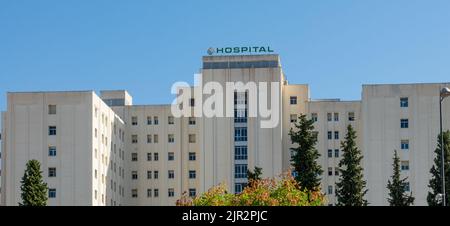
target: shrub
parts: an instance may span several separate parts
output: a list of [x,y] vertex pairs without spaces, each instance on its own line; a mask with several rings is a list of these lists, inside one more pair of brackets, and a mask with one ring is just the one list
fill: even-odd
[[257,180],[252,180],[246,188],[239,194],[229,194],[225,184],[220,184],[210,189],[206,192],[194,198],[187,197],[185,192],[183,195],[177,202],[177,206],[319,206],[324,204],[324,195],[318,191],[307,191],[300,188],[297,182],[289,172],[282,174],[279,180],[272,178]]

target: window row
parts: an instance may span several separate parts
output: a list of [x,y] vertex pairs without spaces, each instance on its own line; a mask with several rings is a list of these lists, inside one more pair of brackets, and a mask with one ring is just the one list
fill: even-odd
[[[153,116],[155,117],[148,116],[147,119],[146,124],[149,125],[159,125],[159,120],[158,116]],[[136,126],[138,125],[138,117],[136,116],[132,116],[131,119],[131,125]],[[169,125],[173,125],[175,123],[175,119],[174,116],[168,116],[168,117],[167,121]],[[189,125],[196,125],[196,118],[194,117],[189,117],[188,122]]]
[[[146,194],[148,198],[155,197],[155,198],[159,197],[159,189],[154,189],[148,188],[147,190],[147,194]],[[168,188],[167,193],[168,197],[175,197],[175,192],[174,188]],[[190,188],[188,193],[190,197],[195,197],[196,195],[196,189],[194,188]],[[138,189],[132,189],[131,192],[131,197],[134,198],[138,198]]]
[[[153,135],[153,136],[149,134],[148,136],[147,134],[147,143],[158,143],[159,141],[159,136],[156,134]],[[196,135],[194,134],[189,134],[188,137],[188,142],[191,143],[196,143]],[[174,143],[175,141],[175,135],[173,134],[168,134],[168,143]],[[132,143],[137,144],[138,142],[138,135],[131,135],[131,139]]]
[[[152,171],[148,170],[147,173],[147,179],[159,179],[159,171],[157,170]],[[188,174],[189,179],[196,179],[196,170],[190,170],[189,169]],[[168,171],[167,175],[168,179],[174,179],[175,177],[175,171],[173,170],[168,170]],[[138,178],[138,171],[132,171],[131,173],[131,177],[133,180],[137,180]]]

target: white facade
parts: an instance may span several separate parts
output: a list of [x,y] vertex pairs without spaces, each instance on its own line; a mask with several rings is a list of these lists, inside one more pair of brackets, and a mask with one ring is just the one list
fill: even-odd
[[[401,172],[410,179],[410,187],[416,199],[415,205],[426,205],[427,185],[437,140],[438,127],[438,93],[440,88],[450,84],[363,85],[362,101],[311,100],[308,85],[288,84],[283,73],[278,55],[255,55],[251,56],[203,56],[202,87],[209,82],[216,82],[224,87],[226,82],[278,82],[280,109],[275,109],[280,116],[280,123],[272,128],[261,128],[260,124],[264,117],[173,117],[170,105],[133,105],[131,96],[125,91],[102,91],[99,97],[94,91],[8,93],[8,108],[2,115],[2,146],[1,205],[17,205],[20,200],[20,182],[27,160],[34,159],[40,160],[44,178],[52,190],[48,205],[173,205],[184,191],[194,196],[220,183],[226,183],[230,191],[237,192],[247,183],[244,169],[252,169],[256,166],[263,168],[263,177],[274,177],[291,168],[290,160],[292,144],[288,134],[297,117],[304,113],[315,120],[315,129],[318,133],[318,149],[321,155],[319,160],[324,171],[322,177],[322,189],[331,205],[335,203],[335,184],[340,176],[336,174],[341,156],[340,143],[345,137],[347,124],[351,124],[357,132],[357,143],[364,155],[363,165],[369,191],[367,197],[371,205],[386,205],[388,193],[386,185],[392,171],[391,167],[393,150],[398,150],[403,164],[409,165]],[[211,96],[206,93],[199,96],[193,95],[193,108]],[[236,93],[236,102],[250,102],[247,96]],[[447,99],[444,103],[444,116],[450,113],[450,103]],[[400,128],[400,119],[408,119],[409,128]],[[444,128],[450,128],[449,116],[444,118]],[[408,106],[400,107],[400,99],[407,98]],[[408,149],[401,149],[401,142],[410,144]],[[264,103],[271,105],[273,101],[267,99]]]

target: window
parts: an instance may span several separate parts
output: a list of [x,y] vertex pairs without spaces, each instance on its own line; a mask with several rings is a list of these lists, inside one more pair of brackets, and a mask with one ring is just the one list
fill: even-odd
[[132,125],[134,126],[138,125],[138,118],[135,116],[133,116],[131,120],[132,121]]
[[51,115],[55,115],[56,113],[56,105],[48,105],[48,114]]
[[194,152],[189,152],[189,161],[195,161],[196,159],[196,153]]
[[235,160],[247,160],[248,157],[247,152],[247,146],[235,146]]
[[147,143],[152,143],[152,135],[147,135]]
[[50,146],[48,149],[48,155],[51,156],[56,156],[56,147],[54,146]]
[[48,168],[48,177],[56,177],[56,168],[55,167],[52,167]]
[[195,105],[195,99],[194,98],[190,98],[190,107],[194,107]]
[[56,189],[54,188],[50,188],[48,191],[48,197],[51,198],[56,198]]
[[408,150],[409,148],[409,140],[401,140],[401,149],[404,150]]
[[154,125],[158,125],[159,123],[158,117],[156,116],[154,116]]
[[247,128],[245,127],[236,127],[235,130],[235,139],[233,140],[238,141],[247,141]]
[[290,96],[290,104],[292,105],[296,105],[297,103],[297,96]]
[[168,170],[168,178],[170,179],[174,179],[174,170]]
[[168,123],[169,125],[173,125],[174,123],[174,117],[172,116],[168,116]]
[[155,169],[154,174],[154,179],[158,179],[159,177],[159,171],[156,171]]
[[290,122],[292,123],[296,123],[297,121],[297,115],[295,114],[291,114],[290,117]]
[[138,178],[138,176],[137,171],[132,171],[131,175],[132,173],[132,178],[133,180],[137,180]]
[[189,179],[195,179],[196,177],[196,171],[194,170],[190,170],[189,173]]
[[400,99],[400,107],[404,107],[404,108],[408,107],[408,97],[403,97],[401,98]]
[[159,189],[154,189],[154,197],[158,197],[159,195]]
[[97,170],[95,168],[94,173],[94,177],[96,180],[97,176]]
[[401,128],[408,128],[409,126],[409,120],[407,119],[401,119]]
[[147,153],[147,161],[151,161],[152,159],[152,153]]
[[138,196],[138,190],[136,189],[132,189],[131,194],[132,192],[132,198],[137,198]]
[[351,121],[355,121],[355,113],[353,112],[349,112],[348,115],[348,120]]
[[235,178],[247,178],[247,164],[236,164],[235,167]]
[[138,161],[138,154],[136,153],[132,153],[132,161]]
[[152,118],[153,117],[149,116],[147,118],[147,125],[152,125]]
[[317,113],[312,113],[311,116],[311,118],[313,122],[317,122],[318,121],[318,117]]
[[245,183],[236,183],[235,186],[235,193],[239,193],[243,191],[242,190],[248,185]]
[[96,139],[97,137],[97,128],[94,129],[94,135]]
[[196,195],[196,189],[194,188],[190,188],[189,191],[189,197],[195,197]]
[[409,161],[401,161],[401,170],[406,170],[404,171],[409,170]]
[[152,179],[152,171],[147,171],[147,179]]
[[333,194],[333,186],[329,185],[331,186],[328,186],[328,194]]
[[328,167],[328,176],[332,176],[333,174],[333,168],[332,167]]
[[327,113],[327,121],[332,121],[332,113]]
[[332,131],[328,131],[327,136],[328,134],[328,140],[331,140],[332,138]]
[[152,189],[147,189],[147,197],[152,197]]
[[189,143],[195,143],[196,141],[196,135],[194,134],[189,134]]
[[334,150],[335,154],[335,158],[338,158],[339,156],[339,149],[336,149]]
[[409,192],[410,190],[410,183],[409,182],[405,182],[404,185],[404,190],[405,192]]
[[174,189],[173,188],[169,188],[168,191],[168,197],[174,197]]
[[159,159],[159,154],[158,153],[154,153],[154,161],[158,161]]
[[339,121],[339,113],[334,113],[334,121]]
[[189,117],[189,125],[195,125],[196,123],[195,117]]
[[158,136],[156,133],[153,138],[154,138],[153,141],[154,143],[158,143]]
[[173,161],[174,159],[174,152],[168,152],[168,161]]
[[55,135],[56,135],[56,126],[50,126],[48,127],[49,131],[49,135],[52,135],[50,136]]
[[174,134],[169,134],[168,137],[168,142],[170,143],[174,143]]
[[335,140],[339,139],[339,131],[335,131],[334,134],[334,139],[337,139]]
[[333,154],[332,153],[332,149],[328,149],[328,158],[332,158]]
[[335,167],[335,175],[338,176],[339,174],[339,168],[337,167]]
[[138,135],[132,135],[132,143],[138,143]]
[[97,198],[97,190],[94,190],[94,197],[96,201]]

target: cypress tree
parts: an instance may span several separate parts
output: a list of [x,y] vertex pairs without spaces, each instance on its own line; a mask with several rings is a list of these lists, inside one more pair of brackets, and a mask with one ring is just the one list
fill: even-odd
[[[437,147],[435,151],[436,156],[434,160],[434,164],[430,170],[431,176],[428,187],[432,190],[428,192],[427,199],[428,205],[433,206],[437,206],[442,205],[442,202],[437,200],[437,195],[442,193],[442,149],[440,141],[441,141],[441,133],[438,136],[438,142]],[[447,206],[449,205],[450,197],[449,198],[450,192],[450,163],[449,159],[450,151],[450,131],[446,130],[448,131],[443,132],[444,147],[445,179],[445,190],[446,202]]]
[[390,197],[388,199],[390,206],[407,206],[412,205],[414,201],[414,197],[412,195],[412,191],[409,195],[405,194],[406,182],[407,178],[401,179],[400,178],[400,157],[399,159],[396,149],[394,152],[393,162],[392,167],[393,165],[393,174],[391,178],[393,180],[388,180],[388,184],[387,187],[389,190],[389,195]]
[[254,170],[252,171],[248,169],[247,172],[247,178],[249,183],[248,186],[251,186],[253,182],[257,180],[261,180],[262,178],[261,179],[262,172],[262,168],[255,166]]
[[296,180],[303,189],[307,189],[309,191],[316,191],[320,190],[320,184],[321,180],[320,176],[323,171],[317,161],[320,156],[319,152],[315,147],[317,140],[317,135],[313,131],[314,127],[313,125],[314,121],[312,119],[308,120],[306,116],[302,114],[298,119],[300,119],[295,124],[295,131],[292,127],[289,133],[292,143],[298,145],[298,147],[290,149],[293,151],[292,160],[292,164],[297,174],[295,178]]
[[338,201],[337,205],[342,206],[366,206],[368,203],[364,197],[367,192],[366,185],[366,181],[363,180],[363,169],[361,165],[362,155],[361,151],[357,148],[356,143],[356,133],[351,125],[348,125],[346,134],[345,141],[341,142],[341,146],[343,154],[343,157],[339,163],[340,170],[340,181],[336,185],[337,189],[336,190],[337,201]]
[[42,175],[42,171],[40,171],[40,165],[39,161],[35,160],[31,160],[27,162],[25,171],[21,181],[21,193],[22,203],[19,203],[19,205],[24,206],[45,206],[47,203],[47,184],[43,180]]

